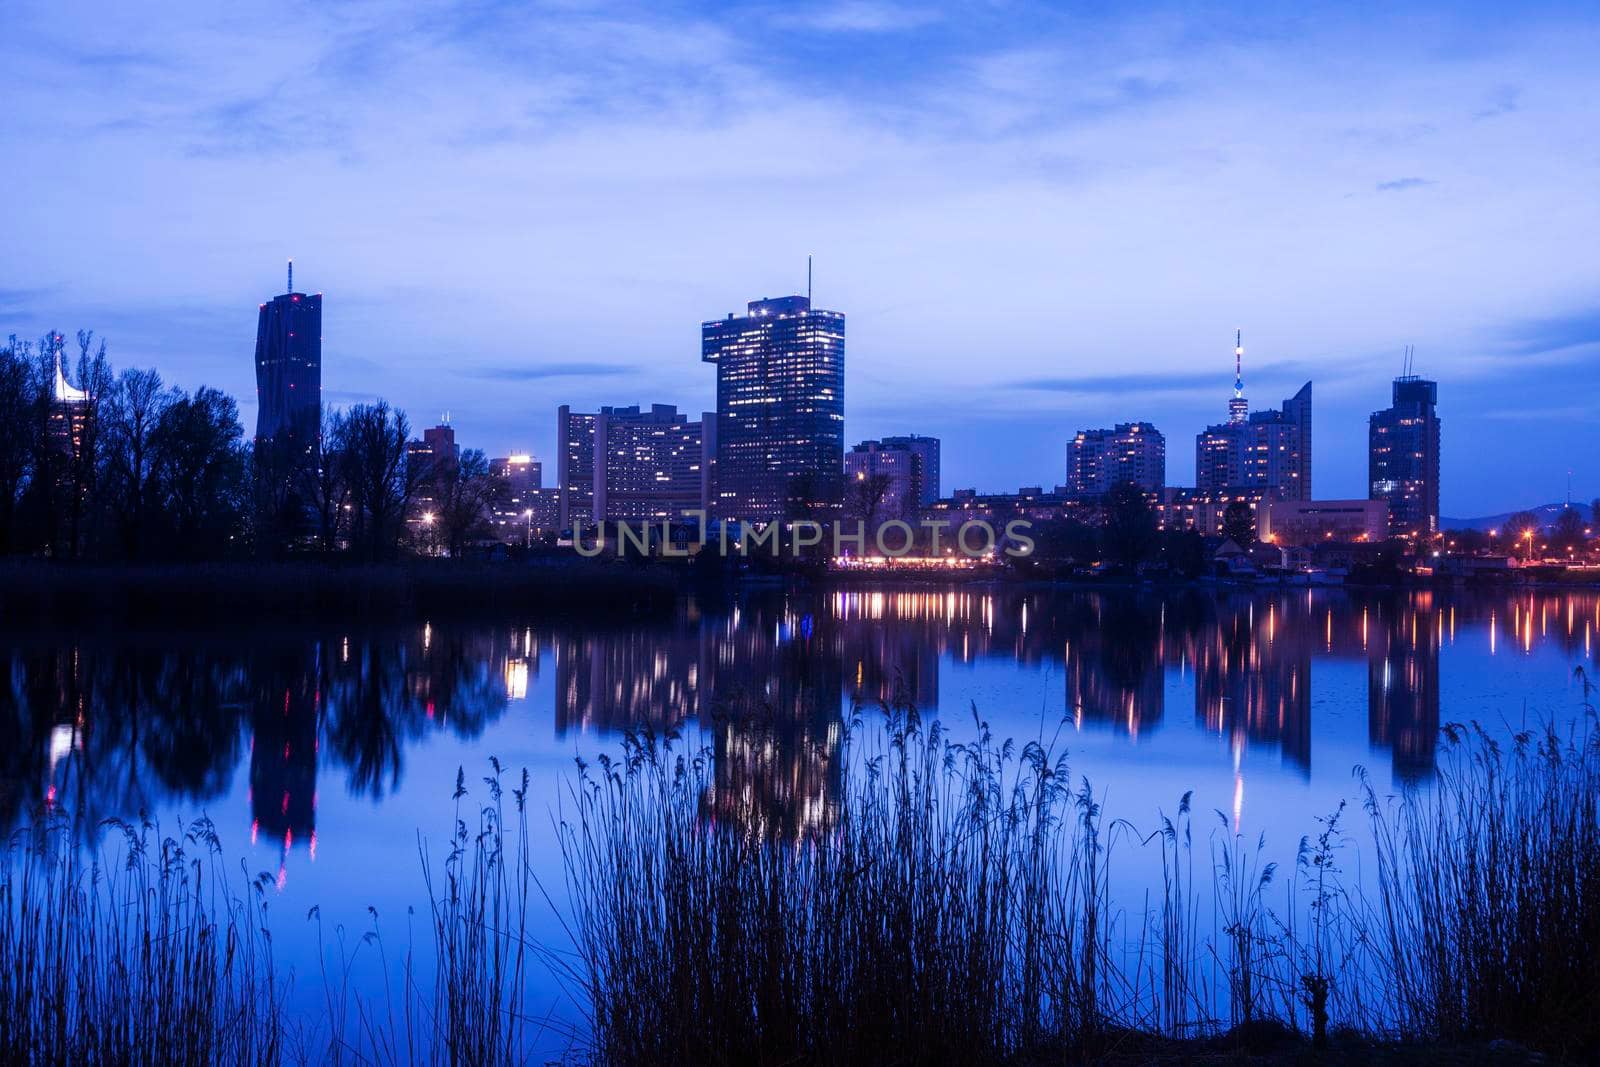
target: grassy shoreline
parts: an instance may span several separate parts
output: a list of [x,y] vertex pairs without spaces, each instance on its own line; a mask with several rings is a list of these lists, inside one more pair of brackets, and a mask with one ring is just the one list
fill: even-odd
[[[525,776],[508,786],[498,762],[475,797],[458,774],[452,835],[444,855],[420,854],[428,933],[404,954],[398,995],[368,1003],[325,974],[327,1017],[307,1023],[286,1018],[261,902],[267,885],[227,871],[207,823],[169,838],[120,826],[117,851],[86,863],[32,835],[14,840],[0,871],[0,1060],[105,1062],[124,1046],[143,1062],[526,1062],[536,1025],[529,1007],[529,971],[548,966],[585,1010],[566,1060],[599,1064],[1110,1063],[1180,1062],[1427,1063],[1591,1062],[1600,1051],[1600,753],[1591,712],[1565,737],[1548,730],[1499,739],[1476,729],[1447,727],[1433,786],[1387,798],[1365,787],[1362,808],[1332,812],[1301,841],[1293,869],[1279,872],[1222,817],[1197,817],[1186,795],[1146,828],[1113,818],[1050,746],[996,741],[982,722],[962,741],[904,707],[857,717],[845,732],[839,795],[798,821],[768,817],[769,796],[742,790],[769,739],[747,721],[715,752],[644,732],[626,739],[618,756],[579,768],[558,821],[569,900],[559,911],[571,945],[536,945],[527,937],[529,908],[555,906],[528,855]],[[1162,871],[1141,912],[1124,912],[1109,888],[1128,848],[1146,849]],[[1347,879],[1356,851],[1375,868],[1370,883]]]

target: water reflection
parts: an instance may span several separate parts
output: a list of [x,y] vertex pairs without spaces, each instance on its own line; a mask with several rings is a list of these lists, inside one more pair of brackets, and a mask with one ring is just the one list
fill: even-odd
[[[970,589],[751,595],[714,612],[689,602],[673,623],[608,630],[583,627],[437,624],[362,632],[310,630],[212,635],[12,637],[0,697],[0,827],[10,828],[39,804],[58,805],[88,824],[184,802],[190,811],[228,795],[245,769],[251,837],[289,853],[315,850],[322,795],[380,800],[397,790],[422,739],[445,735],[458,743],[429,771],[440,781],[471,758],[470,745],[515,702],[530,706],[526,730],[556,741],[611,734],[636,724],[700,731],[715,759],[714,786],[704,800],[707,816],[783,833],[826,825],[836,812],[844,721],[849,707],[902,700],[964,718],[968,668],[994,664],[1016,678],[1042,678],[1059,699],[1043,712],[1130,746],[1173,731],[1221,742],[1236,766],[1246,748],[1275,753],[1290,776],[1309,776],[1327,728],[1316,696],[1345,665],[1365,679],[1366,745],[1387,758],[1397,779],[1425,779],[1432,771],[1441,716],[1474,714],[1442,707],[1441,659],[1474,684],[1492,682],[1508,657],[1547,655],[1552,686],[1578,663],[1592,663],[1600,602],[1594,594],[1443,597],[1425,592],[1366,598],[1338,593],[1235,594],[1195,591],[1164,597],[1126,593],[986,592]],[[1359,717],[1359,683],[1337,698]],[[1012,715],[1040,714],[1036,697]]]

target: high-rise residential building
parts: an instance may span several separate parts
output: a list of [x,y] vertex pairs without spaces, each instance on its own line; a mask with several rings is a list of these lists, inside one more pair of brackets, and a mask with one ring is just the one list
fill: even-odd
[[905,447],[892,447],[886,441],[868,440],[859,443],[845,454],[844,510],[851,518],[876,522],[898,519],[916,521],[923,506],[923,456]]
[[1213,493],[1244,489],[1267,490],[1281,500],[1310,500],[1312,496],[1312,384],[1308,381],[1294,396],[1283,402],[1281,410],[1250,412],[1243,393],[1242,372],[1242,344],[1236,341],[1236,375],[1228,422],[1207,427],[1196,438],[1196,488]]
[[1066,489],[1071,494],[1081,496],[1103,495],[1116,485],[1127,483],[1135,485],[1148,492],[1158,492],[1165,487],[1165,438],[1150,422],[1119,423],[1113,429],[1080,430],[1068,444]]
[[1392,381],[1392,407],[1372,414],[1369,423],[1369,497],[1387,502],[1390,534],[1401,536],[1429,536],[1438,531],[1440,504],[1440,421],[1436,412],[1437,382],[1407,374]]
[[558,407],[556,444],[557,452],[557,488],[560,494],[559,523],[562,530],[579,530],[594,523],[592,502],[594,471],[595,414],[574,412],[567,404]]
[[702,324],[702,360],[717,366],[717,408],[714,516],[720,519],[763,522],[805,516],[820,518],[838,511],[843,496],[845,315],[813,308],[807,295],[749,301],[746,314]]
[[606,521],[676,520],[706,509],[704,470],[707,462],[703,425],[715,422],[715,415],[708,413],[693,422],[671,405],[655,404],[646,412],[637,407],[603,407],[593,422],[592,514]]
[[915,434],[883,437],[880,443],[884,449],[901,449],[917,457],[916,486],[916,500],[920,507],[928,507],[941,498],[942,488],[940,464],[941,446],[939,438]]
[[260,305],[255,359],[258,405],[256,441],[281,440],[299,451],[317,448],[321,418],[321,294],[308,295],[294,291],[290,261],[288,292]]
[[708,413],[693,422],[671,405],[657,405],[643,411],[639,406],[605,406],[595,413],[577,413],[564,404],[558,411],[557,442],[557,487],[560,492],[560,528],[578,530],[602,520],[679,519],[691,512],[706,511],[712,454],[716,443],[716,415]]

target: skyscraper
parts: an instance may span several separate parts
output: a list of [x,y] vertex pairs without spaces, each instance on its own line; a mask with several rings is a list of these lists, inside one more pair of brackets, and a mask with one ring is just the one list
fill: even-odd
[[1440,421],[1436,413],[1437,383],[1407,374],[1393,380],[1391,408],[1372,413],[1369,423],[1369,498],[1388,502],[1390,534],[1406,536],[1428,536],[1438,531],[1440,483]]
[[1067,447],[1067,491],[1076,496],[1102,495],[1118,484],[1130,483],[1148,492],[1159,492],[1165,485],[1165,438],[1150,422],[1118,423],[1114,428],[1079,431]]
[[258,398],[257,442],[280,439],[298,450],[315,449],[320,431],[321,347],[322,294],[309,295],[293,291],[291,260],[288,273],[289,291],[260,306],[255,360]]
[[843,495],[843,407],[845,315],[813,308],[807,295],[749,301],[746,315],[702,324],[702,359],[717,366],[717,438],[714,516],[721,519],[763,522],[803,516],[821,517],[837,512]]
[[1256,489],[1269,491],[1280,500],[1310,500],[1312,496],[1312,383],[1308,382],[1277,411],[1249,412],[1242,385],[1242,344],[1236,340],[1236,375],[1233,395],[1228,402],[1229,421],[1207,427],[1196,438],[1196,487],[1212,494],[1228,490]]
[[928,507],[941,497],[942,489],[940,464],[941,452],[941,443],[939,438],[915,434],[883,437],[881,441],[882,448],[903,450],[917,457],[918,464],[915,500],[922,507]]
[[638,406],[604,406],[596,413],[573,412],[566,404],[558,409],[557,446],[557,486],[561,495],[561,528],[577,531],[597,521],[676,519],[707,507],[709,452],[715,448],[715,415],[707,412],[700,421],[691,421],[673,406],[657,404],[644,411]]

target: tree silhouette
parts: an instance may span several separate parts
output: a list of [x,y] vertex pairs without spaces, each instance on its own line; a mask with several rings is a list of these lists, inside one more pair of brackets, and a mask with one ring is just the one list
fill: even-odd
[[1233,541],[1241,547],[1247,548],[1256,541],[1256,520],[1254,511],[1247,502],[1235,501],[1228,505],[1224,512],[1222,527],[1223,538]]

